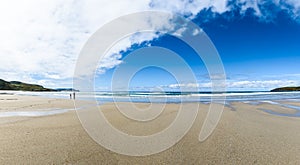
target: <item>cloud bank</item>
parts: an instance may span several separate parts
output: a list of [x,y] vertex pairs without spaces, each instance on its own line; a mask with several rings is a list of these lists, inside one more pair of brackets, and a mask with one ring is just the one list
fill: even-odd
[[[227,90],[269,90],[280,87],[293,86],[300,86],[300,81],[296,80],[250,80],[246,80],[244,81],[230,81],[226,83]],[[211,87],[212,84],[208,82],[204,83],[200,83],[194,84],[196,83],[178,84],[171,84],[167,86],[163,86],[163,88],[168,89],[179,89],[182,87],[192,90],[200,89],[201,90],[206,90],[210,91]]]

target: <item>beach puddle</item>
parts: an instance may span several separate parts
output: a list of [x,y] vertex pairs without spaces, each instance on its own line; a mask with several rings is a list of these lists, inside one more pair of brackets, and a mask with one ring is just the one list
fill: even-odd
[[50,110],[49,109],[36,111],[22,111],[6,112],[1,112],[0,115],[1,118],[6,117],[33,117],[46,116],[60,114],[68,112],[73,110],[75,109],[57,109],[59,108]]
[[[290,110],[285,113],[267,108],[259,108],[259,110],[261,110],[267,113],[278,116],[293,117],[300,117],[300,106],[291,105],[289,104],[285,104],[273,101],[260,101],[263,103],[267,103],[269,104],[279,106],[277,107],[282,109],[284,108]],[[292,113],[288,112],[291,110],[295,111]]]
[[0,118],[9,117],[35,117],[46,116],[60,114],[65,113],[70,111],[81,110],[93,107],[95,107],[99,106],[99,104],[95,105],[96,104],[89,104],[79,107],[66,109],[60,108],[42,109],[33,110],[13,111],[0,112]]
[[258,110],[261,110],[267,113],[278,116],[293,117],[300,117],[300,111],[296,113],[292,114],[286,113],[281,113],[273,111],[274,110],[262,109],[261,108]]

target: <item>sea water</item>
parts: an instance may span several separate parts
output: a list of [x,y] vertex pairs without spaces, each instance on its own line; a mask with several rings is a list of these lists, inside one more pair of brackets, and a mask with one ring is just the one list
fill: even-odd
[[[300,100],[300,92],[266,92],[262,91],[256,92],[251,91],[247,92],[217,92],[213,93],[209,92],[157,92],[135,91],[131,91],[127,92],[121,91],[115,92],[99,91],[94,92],[76,92],[76,99],[85,100],[96,100],[100,103],[111,102],[115,101],[130,102],[163,102],[170,103],[193,102],[208,102],[212,99],[224,99],[229,102],[234,101],[240,101],[244,102],[251,101],[261,101],[284,100],[295,101]],[[5,93],[10,93],[19,95],[36,96],[40,96],[50,98],[61,98],[68,99],[73,92],[34,92],[12,91],[5,91]]]
[[[81,100],[96,100],[99,105],[104,103],[111,102],[124,102],[163,103],[173,103],[194,102],[209,103],[213,100],[216,101],[220,101],[225,104],[230,106],[230,102],[242,102],[247,104],[256,105],[263,103],[277,104],[279,106],[294,109],[298,112],[294,115],[287,115],[290,116],[300,117],[300,107],[296,106],[283,104],[278,102],[279,101],[300,102],[300,92],[269,92],[263,91],[255,92],[251,91],[239,92],[217,92],[213,93],[209,92],[159,92],[137,91],[119,91],[115,92],[101,91],[97,91],[95,92],[76,92],[76,99]],[[38,96],[50,98],[54,98],[69,99],[72,92],[35,92],[13,91],[2,91],[1,93],[21,95],[30,96]],[[35,113],[34,111],[25,113],[23,112],[14,112],[2,114],[0,112],[0,117],[11,116],[38,116],[55,114],[70,111],[62,109],[60,110],[54,109],[56,110],[43,112],[38,111]],[[265,112],[276,115],[282,116],[286,116],[286,114],[273,113],[272,111],[268,110],[264,110]]]

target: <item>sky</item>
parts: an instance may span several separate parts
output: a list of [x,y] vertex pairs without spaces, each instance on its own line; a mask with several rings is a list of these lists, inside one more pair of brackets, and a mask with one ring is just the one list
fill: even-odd
[[[10,1],[2,1],[0,7],[0,58],[0,78],[10,81],[15,80],[42,85],[49,88],[72,87],[72,80],[77,59],[82,48],[89,38],[102,26],[123,15],[147,10],[164,11],[178,14],[196,23],[208,36],[215,46],[222,60],[225,71],[228,90],[269,90],[273,88],[284,86],[300,86],[300,0],[294,0],[218,0],[163,1],[155,0],[69,0],[65,1],[57,0],[33,0],[23,1],[12,0]],[[166,71],[156,67],[149,67],[137,72],[130,82],[130,88],[137,90],[151,90],[158,87],[168,90],[174,90],[181,86],[204,89],[211,86],[207,71],[203,63],[190,48],[182,43],[174,36],[159,34],[137,34],[124,39],[113,48],[99,64],[96,77],[95,90],[107,90],[110,86],[112,76],[116,68],[126,64],[126,57],[131,53],[142,48],[157,46],[169,49],[177,53],[185,60],[195,73],[197,79],[197,83],[186,82],[182,84],[178,84],[173,76]],[[150,60],[145,57],[143,60]]]

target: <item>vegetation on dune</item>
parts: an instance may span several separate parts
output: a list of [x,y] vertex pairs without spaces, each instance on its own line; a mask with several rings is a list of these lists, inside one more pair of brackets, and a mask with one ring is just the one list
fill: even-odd
[[0,80],[0,90],[13,90],[30,91],[57,91],[53,89],[45,88],[43,86],[34,84],[29,84],[17,81],[10,81],[12,82],[5,81],[1,79]]
[[279,88],[276,88],[271,90],[271,92],[281,92],[296,91],[300,91],[300,87],[283,87]]

